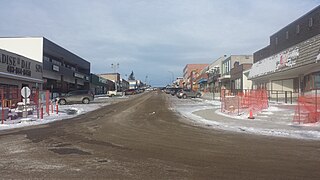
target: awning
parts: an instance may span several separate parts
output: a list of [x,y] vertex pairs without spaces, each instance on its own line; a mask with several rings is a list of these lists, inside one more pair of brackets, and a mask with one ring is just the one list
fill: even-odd
[[207,79],[205,78],[203,78],[199,80],[198,83],[198,84],[202,84],[207,82]]

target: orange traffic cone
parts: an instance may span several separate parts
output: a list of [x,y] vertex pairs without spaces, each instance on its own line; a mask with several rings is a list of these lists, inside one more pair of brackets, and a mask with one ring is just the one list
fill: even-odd
[[250,109],[249,117],[247,118],[251,119],[255,119],[253,115],[252,109],[251,111]]

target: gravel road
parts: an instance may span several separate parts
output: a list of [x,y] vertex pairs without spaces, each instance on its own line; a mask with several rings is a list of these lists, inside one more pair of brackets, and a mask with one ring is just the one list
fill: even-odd
[[37,178],[44,179],[170,179],[267,179],[320,179],[320,141],[310,141],[240,134],[216,130],[206,129],[192,125],[168,108],[169,101],[168,96],[160,92],[153,91],[138,95],[133,98],[113,104],[69,120],[59,121],[49,124],[0,132],[0,179],[33,179]]

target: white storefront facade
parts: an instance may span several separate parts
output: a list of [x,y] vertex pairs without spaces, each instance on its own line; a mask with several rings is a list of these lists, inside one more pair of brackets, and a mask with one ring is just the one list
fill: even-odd
[[307,40],[297,44],[276,54],[261,60],[253,64],[251,71],[250,69],[249,77],[253,82],[253,88],[265,88],[269,90],[276,91],[291,91],[295,93],[306,92],[314,90],[315,89],[320,89],[320,34]]

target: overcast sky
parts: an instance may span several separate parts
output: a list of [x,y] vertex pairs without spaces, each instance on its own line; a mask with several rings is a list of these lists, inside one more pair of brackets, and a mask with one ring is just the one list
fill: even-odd
[[0,0],[0,36],[43,36],[83,58],[91,62],[91,73],[101,73],[112,72],[111,63],[120,63],[118,71],[124,79],[133,71],[136,78],[145,81],[148,75],[147,82],[156,86],[168,84],[172,79],[172,72],[175,78],[181,76],[184,66],[189,63],[211,63],[217,58],[223,55],[240,54],[250,54],[268,45],[270,36],[274,33],[320,4],[320,0]]

